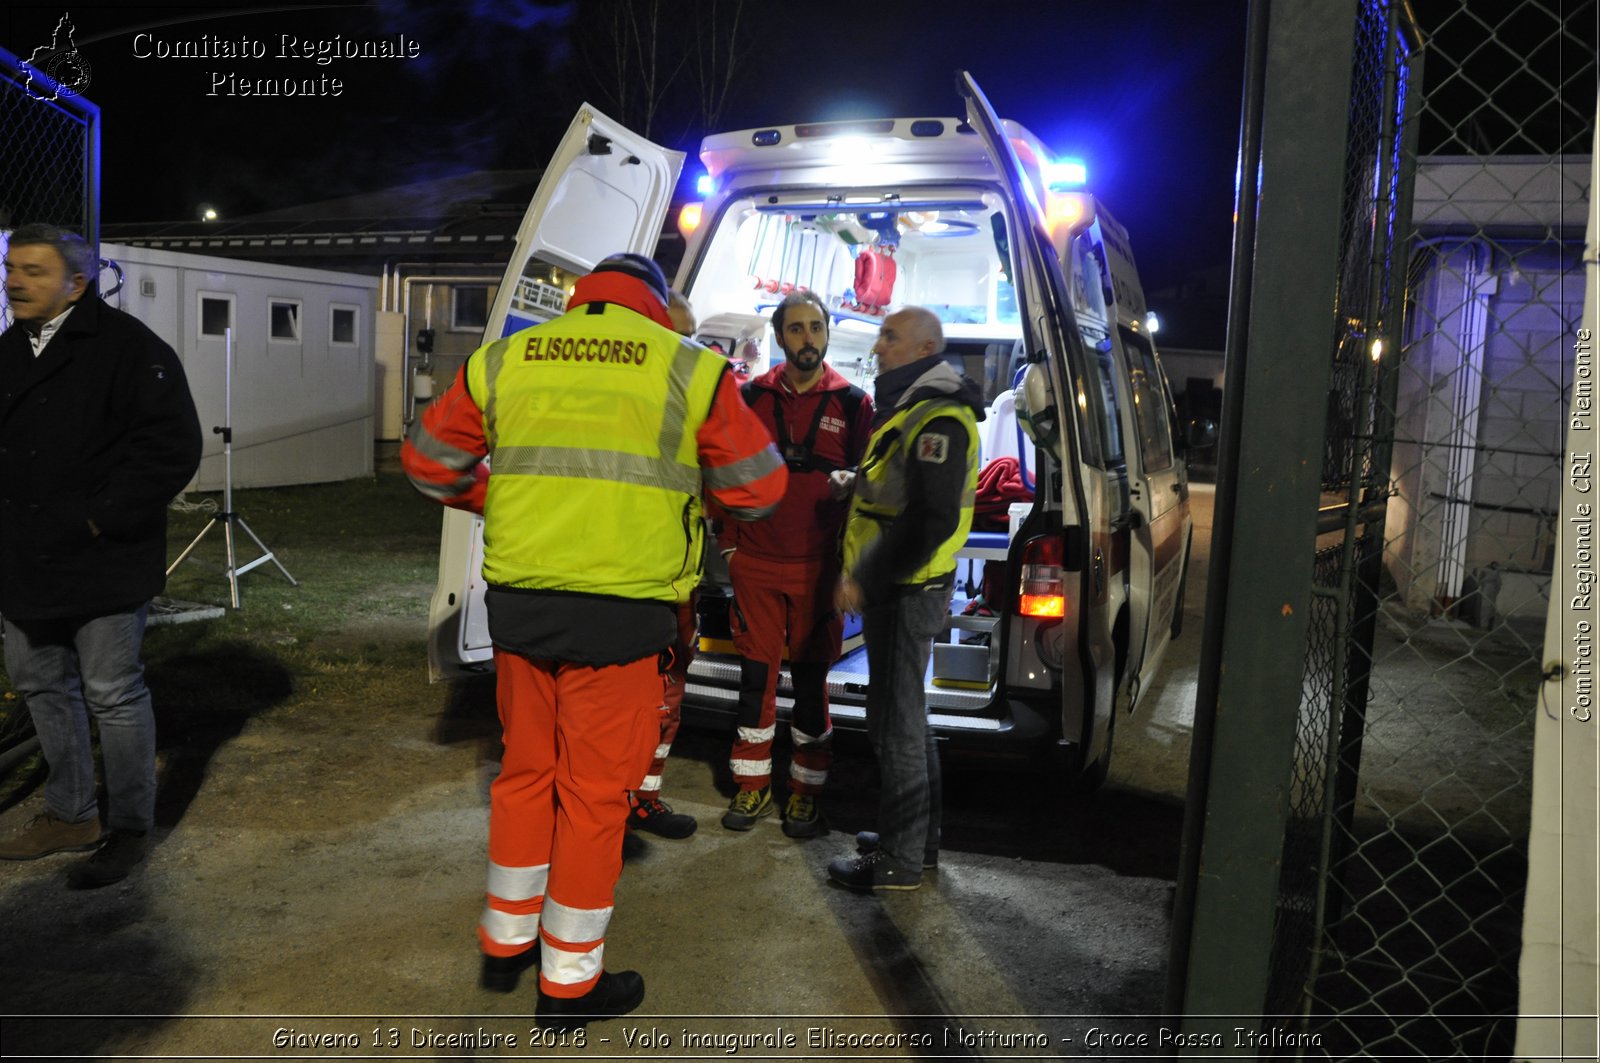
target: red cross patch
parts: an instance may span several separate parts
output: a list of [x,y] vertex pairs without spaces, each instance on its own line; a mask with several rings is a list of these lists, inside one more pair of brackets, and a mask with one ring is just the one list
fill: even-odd
[[944,463],[947,459],[949,447],[949,437],[943,434],[933,433],[924,433],[917,438],[916,445],[916,459],[923,462],[934,463]]

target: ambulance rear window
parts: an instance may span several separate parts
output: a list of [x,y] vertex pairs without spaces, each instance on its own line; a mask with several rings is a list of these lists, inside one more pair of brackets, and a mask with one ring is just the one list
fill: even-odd
[[730,350],[756,345],[766,365],[782,355],[763,324],[785,295],[802,288],[821,296],[833,317],[832,362],[842,371],[869,376],[868,353],[879,326],[890,309],[906,305],[925,306],[940,317],[951,345],[997,345],[1006,351],[1023,333],[1007,233],[1009,228],[998,195],[979,189],[955,189],[942,193],[863,189],[788,198],[757,194],[725,204],[705,242],[687,293],[701,324],[700,336]]

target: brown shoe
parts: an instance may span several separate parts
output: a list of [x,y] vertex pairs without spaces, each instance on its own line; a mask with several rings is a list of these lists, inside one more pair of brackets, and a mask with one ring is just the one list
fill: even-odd
[[66,822],[47,810],[35,817],[27,826],[0,843],[0,860],[30,860],[61,852],[79,852],[93,850],[98,846],[102,836],[101,824],[97,818],[78,823]]

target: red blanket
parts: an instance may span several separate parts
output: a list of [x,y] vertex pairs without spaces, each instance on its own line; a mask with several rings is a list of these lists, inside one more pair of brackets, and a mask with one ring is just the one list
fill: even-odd
[[981,531],[1001,531],[1009,528],[1009,506],[1016,502],[1027,502],[1032,500],[1034,492],[1023,483],[1019,462],[1015,457],[1005,456],[992,460],[981,469],[978,479],[974,514],[973,529]]

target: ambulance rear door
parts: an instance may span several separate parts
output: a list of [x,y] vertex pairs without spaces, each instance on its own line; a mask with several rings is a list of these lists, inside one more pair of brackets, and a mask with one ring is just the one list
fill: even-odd
[[[564,312],[567,293],[561,278],[585,273],[602,258],[618,252],[654,253],[684,156],[646,140],[586,104],[581,107],[546,168],[517,233],[516,244],[487,320],[484,343],[543,322]],[[481,518],[447,508],[444,515],[438,581],[429,607],[429,677],[436,680],[489,669],[493,657],[483,602]]]
[[[1013,140],[971,75],[962,71],[957,88],[965,101],[968,125],[982,138],[1019,214],[1013,250],[1022,277],[1026,308],[1024,331],[1030,373],[1047,373],[1059,430],[1060,446],[1048,448],[1062,468],[1059,497],[1051,497],[1052,481],[1041,455],[1035,511],[1013,543],[1010,560],[1014,574],[1027,563],[1036,537],[1060,536],[1059,571],[1065,613],[1052,634],[1041,629],[1032,637],[1056,642],[1050,655],[1062,659],[1061,712],[1062,739],[1079,746],[1083,765],[1099,762],[1108,748],[1115,692],[1115,655],[1111,624],[1111,565],[1106,476],[1103,467],[1104,439],[1097,422],[1105,417],[1099,384],[1083,345],[1063,273],[1047,224],[1042,192],[1026,173]],[[1023,633],[1027,624],[1013,616]]]

